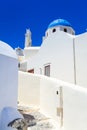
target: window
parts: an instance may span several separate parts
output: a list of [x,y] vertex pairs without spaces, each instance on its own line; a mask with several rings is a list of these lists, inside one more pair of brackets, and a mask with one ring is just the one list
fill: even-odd
[[56,32],[56,31],[55,27],[52,31],[52,32]]
[[59,92],[57,90],[56,92],[57,96]]
[[46,65],[44,69],[44,75],[49,76],[50,76],[50,65]]
[[18,68],[20,68],[20,63],[18,63]]
[[67,32],[67,30],[68,29],[64,28],[64,32]]
[[29,73],[34,73],[34,69],[30,69],[32,70],[28,70]]

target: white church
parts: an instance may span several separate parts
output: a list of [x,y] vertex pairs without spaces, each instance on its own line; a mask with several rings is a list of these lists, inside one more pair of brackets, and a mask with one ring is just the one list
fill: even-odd
[[25,46],[24,50],[18,49],[22,52],[23,56],[19,54],[18,56],[19,60],[19,93],[18,100],[20,104],[33,105],[39,106],[41,112],[45,114],[49,117],[53,119],[58,123],[59,127],[58,129],[60,129],[64,128],[64,130],[82,130],[82,129],[86,130],[87,128],[87,74],[87,32],[84,33],[79,35],[75,35],[75,30],[73,29],[71,24],[67,21],[63,19],[57,19],[50,23],[48,26],[42,41],[41,47],[31,47],[32,43],[31,34],[30,30],[26,30],[25,39]]
[[[16,48],[15,51],[8,45],[0,40],[0,56],[1,60],[0,75],[0,98],[1,96],[0,105],[0,130],[8,130],[21,129],[22,125],[26,130],[26,124],[22,115],[18,112],[17,107],[17,101],[20,106],[24,106],[35,107],[42,113],[48,117],[44,121],[48,119],[52,119],[56,124],[56,129],[49,129],[52,130],[87,130],[87,32],[79,35],[75,35],[75,32],[71,24],[67,21],[63,19],[57,19],[50,23],[47,28],[40,47],[33,47],[32,44],[31,32],[30,29],[26,29],[25,40],[25,46],[23,50],[20,48]],[[28,130],[35,130],[37,129],[32,127]],[[47,129],[43,129],[39,128],[38,130],[49,130]],[[17,120],[16,124],[13,123]],[[19,67],[19,72],[18,70]]]
[[[32,72],[30,73],[40,74],[48,76],[62,80],[68,82],[86,87],[87,85],[86,79],[87,75],[86,67],[87,65],[86,59],[87,51],[86,52],[87,44],[87,33],[84,33],[79,35],[75,35],[75,32],[71,24],[67,21],[63,19],[57,19],[59,20],[55,20],[49,24],[42,42],[41,47],[32,47],[31,33],[30,30],[26,30],[25,39],[25,47],[23,51],[24,55],[22,57],[20,56],[21,61],[20,64],[20,69],[22,69],[23,71]],[[85,78],[84,76],[85,74]]]

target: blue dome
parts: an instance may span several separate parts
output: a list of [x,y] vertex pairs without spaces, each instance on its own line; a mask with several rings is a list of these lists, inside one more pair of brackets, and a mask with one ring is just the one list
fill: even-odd
[[49,28],[62,25],[63,26],[67,26],[71,27],[71,24],[66,20],[62,19],[58,19],[53,21],[49,24],[48,28]]

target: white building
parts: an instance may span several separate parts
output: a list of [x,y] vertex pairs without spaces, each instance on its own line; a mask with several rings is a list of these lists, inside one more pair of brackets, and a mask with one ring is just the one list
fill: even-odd
[[19,48],[19,47],[15,49],[16,53],[18,57],[19,65],[19,70],[23,71],[27,71],[27,67],[28,59],[32,57],[37,54],[38,50],[39,52],[40,47],[32,47],[32,44],[31,33],[30,29],[26,29],[25,38],[25,45],[24,49]]
[[17,57],[14,51],[10,46],[5,43],[1,41],[0,42],[0,95],[1,99],[2,99],[4,100],[0,100],[0,113],[2,109],[3,108],[7,106],[13,107],[16,108],[17,106],[17,94],[18,78],[18,64]]
[[[68,21],[62,19],[58,19],[49,24],[49,25],[45,33],[41,47],[38,49],[37,53],[33,53],[33,47],[26,46],[24,49],[26,49],[25,57],[26,61],[26,65],[25,70],[27,72],[19,72],[19,94],[18,99],[20,104],[30,105],[34,105],[39,106],[41,111],[49,117],[50,117],[55,120],[60,127],[60,130],[63,126],[64,130],[82,130],[82,129],[86,130],[87,128],[87,96],[87,43],[87,33],[84,33],[79,35],[75,35],[75,32],[71,25]],[[23,60],[20,65],[23,65],[25,61]],[[30,73],[34,73],[35,74],[30,74]]]
[[[14,50],[7,44],[1,41],[0,42],[0,130],[13,130],[12,126],[13,124],[11,122],[20,119],[18,118],[23,119],[23,117],[17,110],[18,93],[18,62],[17,57]],[[24,122],[20,122],[19,127],[22,123]],[[11,124],[11,125],[10,127],[10,122]],[[21,121],[23,121],[22,119]]]
[[[57,19],[59,20],[54,20],[54,21],[50,23],[45,33],[45,34],[41,47],[31,47],[31,44],[29,44],[31,40],[31,34],[30,30],[27,30],[26,32],[25,39],[25,45],[24,52],[25,60],[21,60],[23,61],[20,63],[22,69],[22,71],[24,67],[25,72],[26,71],[37,74],[41,74],[56,78],[65,81],[76,84],[84,86],[87,86],[86,78],[87,76],[86,66],[87,66],[86,58],[87,42],[86,44],[87,38],[87,33],[84,33],[79,35],[75,35],[75,31],[74,30],[69,22],[63,19]],[[27,47],[26,45],[26,41],[28,45]],[[86,76],[83,78],[84,74]],[[30,32],[30,36],[29,34]],[[27,39],[26,37],[27,35]]]

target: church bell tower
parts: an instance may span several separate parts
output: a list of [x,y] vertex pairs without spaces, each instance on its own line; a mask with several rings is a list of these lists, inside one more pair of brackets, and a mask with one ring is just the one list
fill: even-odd
[[30,29],[26,29],[25,38],[25,47],[31,47],[32,44],[31,33]]

